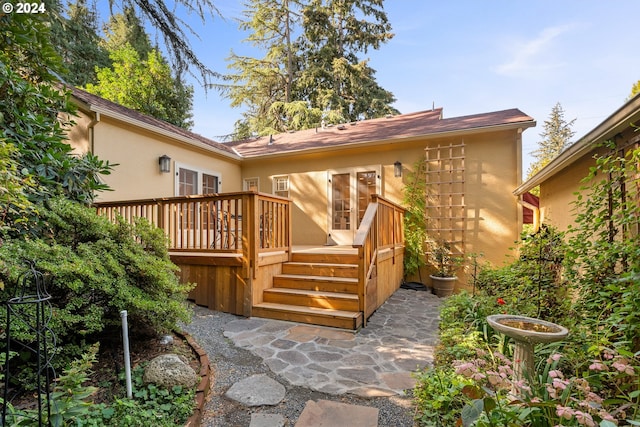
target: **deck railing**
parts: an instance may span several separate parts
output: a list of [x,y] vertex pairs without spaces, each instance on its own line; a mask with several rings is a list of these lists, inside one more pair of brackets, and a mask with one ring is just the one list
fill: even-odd
[[119,216],[131,223],[137,218],[142,217],[163,230],[169,239],[169,251],[243,254],[249,260],[256,260],[256,254],[275,251],[286,251],[291,254],[291,201],[285,198],[254,192],[233,193],[171,197],[165,198],[94,203],[98,213],[114,220]]
[[[395,249],[404,246],[404,208],[378,195],[373,195],[354,238],[353,247],[358,249],[360,262],[359,269],[359,290],[360,310],[364,313],[365,321],[370,314],[369,309],[370,305],[367,301],[367,286],[374,274],[378,255],[383,251],[390,250],[395,265]],[[395,268],[403,268],[402,264]]]

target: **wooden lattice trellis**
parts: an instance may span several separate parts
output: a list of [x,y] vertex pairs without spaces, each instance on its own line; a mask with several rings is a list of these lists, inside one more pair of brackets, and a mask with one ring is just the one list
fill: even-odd
[[464,256],[465,248],[466,215],[465,200],[465,146],[463,141],[458,143],[441,144],[426,148],[426,174],[427,214],[428,218],[427,229],[428,234],[437,241],[448,243],[454,256]]

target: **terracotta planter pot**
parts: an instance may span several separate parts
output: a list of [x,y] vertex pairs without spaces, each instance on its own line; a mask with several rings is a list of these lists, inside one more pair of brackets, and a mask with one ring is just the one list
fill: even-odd
[[430,275],[432,281],[433,293],[439,297],[446,297],[452,295],[454,290],[457,277],[442,277]]

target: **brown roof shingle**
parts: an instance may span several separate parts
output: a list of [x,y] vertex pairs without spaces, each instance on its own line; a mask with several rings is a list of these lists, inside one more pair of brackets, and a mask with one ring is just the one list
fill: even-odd
[[255,139],[233,142],[226,144],[233,147],[242,157],[254,157],[342,146],[356,144],[407,139],[458,131],[468,131],[490,127],[509,125],[528,127],[535,126],[535,121],[531,117],[516,109],[443,119],[442,114],[442,108],[384,118],[372,119],[343,125],[312,129],[261,137]]

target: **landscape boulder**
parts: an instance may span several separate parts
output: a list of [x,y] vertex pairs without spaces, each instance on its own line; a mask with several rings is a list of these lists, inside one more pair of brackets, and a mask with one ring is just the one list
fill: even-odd
[[155,357],[146,367],[143,378],[144,384],[152,383],[164,388],[170,389],[175,386],[182,386],[188,388],[195,386],[200,379],[196,372],[192,369],[186,361],[176,354],[166,354]]

